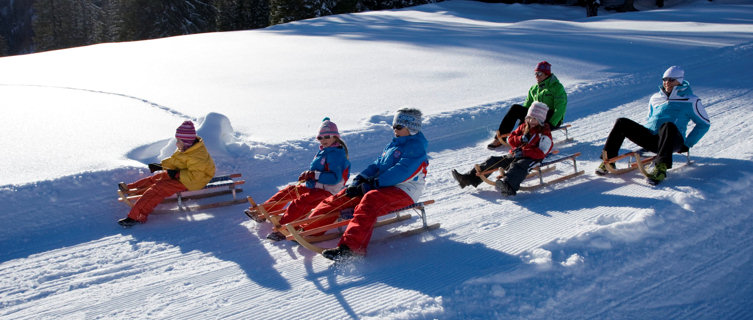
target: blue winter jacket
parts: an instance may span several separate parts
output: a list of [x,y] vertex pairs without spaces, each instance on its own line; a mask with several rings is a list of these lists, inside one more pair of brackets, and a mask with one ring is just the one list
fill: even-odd
[[310,165],[309,170],[316,171],[316,180],[306,180],[306,187],[311,188],[317,188],[326,190],[333,194],[335,194],[343,188],[349,175],[350,163],[343,147],[338,145],[321,149],[315,156]]
[[[674,88],[670,94],[664,93],[663,89],[660,85],[660,91],[652,96],[650,100],[648,114],[648,119],[645,127],[649,129],[656,135],[660,127],[667,122],[671,122],[675,124],[683,137],[685,137],[685,145],[690,148],[694,146],[704,135],[710,129],[710,120],[699,98],[693,94],[689,84],[686,80],[681,85]],[[689,121],[693,121],[696,125],[691,132],[686,136],[687,126]]]
[[428,143],[422,132],[412,135],[400,137],[395,137],[378,158],[364,170],[359,175],[365,178],[374,178],[376,183],[377,187],[382,187],[395,186],[407,193],[415,202],[419,200],[425,185],[425,178],[427,173],[428,159],[426,151]]

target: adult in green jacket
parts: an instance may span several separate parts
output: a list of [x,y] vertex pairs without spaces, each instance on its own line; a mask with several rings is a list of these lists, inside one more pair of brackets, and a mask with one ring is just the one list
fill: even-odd
[[[500,123],[498,131],[499,136],[511,132],[516,126],[516,122],[521,124],[525,122],[525,117],[531,104],[537,101],[545,103],[549,109],[547,114],[546,121],[552,129],[559,127],[563,121],[567,104],[567,95],[563,86],[551,71],[551,65],[546,61],[542,61],[537,64],[534,73],[537,83],[530,88],[526,99],[523,105],[517,104],[512,105]],[[495,135],[494,141],[488,145],[488,149],[495,149],[503,144]]]

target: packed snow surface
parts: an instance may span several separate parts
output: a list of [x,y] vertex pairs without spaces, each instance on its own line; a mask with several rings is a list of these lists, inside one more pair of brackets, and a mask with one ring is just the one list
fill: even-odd
[[[753,294],[753,216],[749,207],[753,193],[753,77],[753,5],[745,1],[700,1],[670,1],[665,8],[626,13],[599,12],[599,17],[585,18],[584,8],[454,1],[403,9],[323,17],[251,31],[202,34],[139,42],[105,44],[0,59],[0,94],[2,98],[0,183],[0,319],[165,319],[751,319]],[[348,145],[355,174],[376,158],[391,138],[393,112],[403,106],[417,107],[425,113],[423,131],[429,141],[430,163],[424,199],[437,200],[427,208],[429,223],[442,223],[439,229],[399,240],[383,241],[389,234],[421,226],[418,218],[376,230],[366,258],[350,263],[334,264],[294,243],[264,240],[272,226],[248,220],[241,205],[183,213],[153,214],[147,223],[125,230],[115,223],[128,209],[116,200],[116,184],[149,175],[145,165],[172,154],[175,128],[186,119],[193,120],[217,163],[218,174],[240,172],[246,181],[242,195],[263,201],[306,169],[319,144],[313,139],[324,116],[337,123]],[[534,83],[533,68],[540,60],[548,60],[568,92],[569,141],[555,145],[562,155],[581,152],[577,165],[583,176],[506,199],[488,186],[460,189],[450,175],[452,168],[463,172],[496,152],[484,148],[510,104],[523,102],[527,88]],[[636,172],[605,178],[594,175],[605,139],[617,117],[644,121],[648,99],[658,88],[663,71],[671,65],[680,65],[711,118],[712,128],[690,152],[692,164],[678,154],[665,182],[653,188]],[[563,161],[554,174],[573,172],[572,165]]]

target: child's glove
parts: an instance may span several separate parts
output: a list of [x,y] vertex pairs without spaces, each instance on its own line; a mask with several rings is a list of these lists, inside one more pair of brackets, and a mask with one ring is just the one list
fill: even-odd
[[305,171],[301,173],[298,179],[298,181],[305,181],[312,180],[316,180],[316,171],[308,170],[310,171]]
[[161,164],[155,163],[151,163],[147,165],[151,173],[153,173],[157,171],[163,170]]
[[179,170],[168,169],[167,172],[170,178],[175,180],[179,179]]
[[524,158],[522,148],[516,148],[513,154],[515,158]]

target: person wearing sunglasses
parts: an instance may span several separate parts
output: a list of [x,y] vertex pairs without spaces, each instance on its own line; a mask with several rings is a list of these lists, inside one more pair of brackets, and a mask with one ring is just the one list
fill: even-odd
[[[676,152],[686,152],[700,140],[710,128],[710,120],[699,98],[693,94],[688,81],[684,80],[684,70],[678,66],[672,66],[664,72],[659,92],[655,93],[650,99],[648,107],[648,117],[645,125],[641,125],[636,122],[626,118],[617,119],[607,139],[603,149],[608,159],[617,156],[625,137],[642,148],[657,154],[653,164],[653,170],[649,173],[648,182],[655,186],[666,178],[666,170],[672,167],[672,154]],[[596,170],[596,174],[605,175],[609,173],[604,162]],[[686,136],[687,126],[690,121],[694,121],[695,127]]]
[[[340,260],[355,256],[365,255],[377,217],[381,215],[410,205],[418,201],[424,190],[428,163],[427,151],[428,142],[421,130],[422,112],[411,107],[398,110],[393,120],[393,130],[394,136],[389,144],[384,148],[379,157],[364,170],[360,172],[350,185],[343,191],[324,200],[314,209],[310,216],[312,217],[338,210],[353,208],[353,217],[341,237],[337,247],[323,251],[321,255],[331,260]],[[305,226],[308,229],[333,222],[335,220],[328,220]]]
[[530,87],[525,101],[523,105],[517,104],[512,105],[503,118],[494,139],[486,148],[493,150],[503,145],[498,137],[511,132],[516,127],[516,123],[523,124],[529,108],[535,101],[543,102],[549,108],[545,122],[548,123],[551,129],[555,129],[562,125],[567,105],[567,95],[563,86],[555,75],[551,71],[551,65],[546,61],[541,61],[535,66],[534,75],[537,83]]
[[[308,170],[304,171],[299,175],[297,184],[291,184],[280,190],[268,200],[261,205],[268,211],[275,211],[286,208],[279,221],[280,226],[294,221],[307,214],[323,200],[328,197],[341,191],[344,187],[349,175],[350,165],[347,146],[340,136],[337,125],[327,117],[323,119],[317,137],[320,144],[319,149],[310,163]],[[243,212],[251,218],[257,221],[263,221],[256,208],[248,208]],[[285,239],[285,235],[278,231],[273,231],[266,237],[271,240],[276,241]]]

